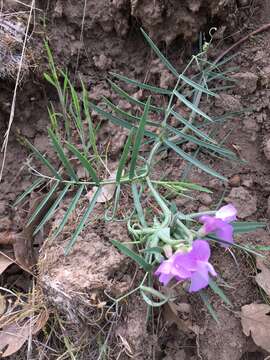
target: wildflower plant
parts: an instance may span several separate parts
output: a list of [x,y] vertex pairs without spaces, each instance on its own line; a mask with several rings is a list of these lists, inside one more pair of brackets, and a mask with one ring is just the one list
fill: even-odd
[[[230,204],[222,207],[216,211],[201,213],[185,214],[177,209],[164,194],[164,190],[180,196],[188,196],[189,191],[197,191],[210,192],[205,188],[189,182],[182,178],[176,181],[153,178],[154,168],[161,151],[172,151],[188,163],[215,178],[226,181],[225,177],[199,159],[198,155],[201,150],[209,155],[232,161],[240,161],[232,151],[219,144],[216,139],[202,129],[215,126],[236,114],[230,113],[213,119],[201,109],[200,104],[203,97],[207,97],[209,101],[235,82],[228,75],[228,70],[223,70],[230,58],[211,63],[207,58],[208,45],[203,47],[201,52],[192,58],[181,74],[175,68],[161,52],[146,33],[142,30],[145,39],[162,63],[175,77],[174,87],[170,89],[162,88],[130,79],[123,75],[112,73],[111,77],[119,82],[108,80],[112,90],[121,98],[130,103],[136,111],[126,112],[104,96],[102,105],[96,105],[89,100],[89,95],[83,83],[81,95],[76,91],[66,72],[56,70],[50,48],[46,45],[51,73],[45,74],[45,78],[57,91],[61,108],[61,112],[56,112],[53,106],[48,107],[51,124],[47,132],[53,148],[61,164],[60,168],[56,168],[51,161],[29,142],[25,140],[37,160],[46,167],[50,175],[42,174],[31,165],[30,169],[37,178],[30,187],[20,196],[15,205],[19,204],[28,194],[37,189],[46,186],[48,191],[30,218],[29,223],[33,222],[39,213],[50,200],[52,203],[43,219],[36,229],[35,234],[52,218],[64,199],[69,195],[71,199],[65,214],[53,234],[55,238],[60,234],[79,202],[92,188],[92,196],[66,248],[66,255],[69,254],[84,226],[88,222],[98,200],[100,194],[106,185],[114,184],[115,189],[110,208],[104,212],[104,221],[116,220],[120,204],[123,189],[127,187],[133,200],[133,212],[120,220],[126,221],[133,248],[114,239],[110,241],[121,252],[135,261],[145,273],[139,286],[130,292],[140,291],[143,298],[149,306],[158,307],[172,299],[162,293],[159,285],[169,286],[173,280],[183,284],[189,283],[189,292],[199,292],[208,309],[214,313],[203,289],[208,286],[228,304],[231,303],[215,281],[223,274],[218,274],[211,263],[211,245],[216,242],[225,247],[234,246],[254,253],[253,249],[234,243],[233,233],[253,230],[264,225],[257,223],[236,223],[236,209]],[[91,112],[129,131],[114,177],[109,176],[104,154],[100,153],[96,139],[98,128],[92,121]],[[120,86],[119,81],[149,93],[147,100],[142,101],[130,95]],[[145,193],[160,211],[150,218],[142,200]],[[79,179],[71,159],[76,159],[88,174],[86,179]],[[186,152],[182,147],[186,142],[195,144],[197,148],[194,156]],[[166,106],[155,105],[155,95],[163,96],[166,101]],[[187,116],[177,111],[177,103],[182,105],[185,109]],[[192,77],[186,76],[191,66],[197,69]],[[216,86],[216,81],[230,83],[230,85]],[[79,144],[73,145],[74,133],[79,140]],[[172,118],[178,122],[177,126],[172,126]],[[160,120],[154,121],[152,115]],[[146,144],[151,151],[145,150]],[[142,115],[137,115],[140,108]],[[121,301],[123,297],[114,301]]]

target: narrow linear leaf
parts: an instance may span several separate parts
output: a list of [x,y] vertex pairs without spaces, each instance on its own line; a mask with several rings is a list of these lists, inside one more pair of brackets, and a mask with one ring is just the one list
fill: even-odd
[[264,257],[265,256],[251,249],[250,247],[241,245],[234,242],[235,243],[231,243],[224,240],[219,239],[215,236],[213,235],[209,235],[206,237],[210,240],[220,244],[220,243],[224,244],[228,246],[235,247],[249,253],[260,257]]
[[89,203],[88,207],[83,216],[80,222],[67,246],[65,250],[65,255],[68,255],[69,251],[70,252],[74,245],[79,235],[83,229],[86,222],[89,218],[89,217],[95,206],[100,192],[101,190],[101,186],[99,189],[98,187],[90,202]]
[[[152,288],[144,286],[141,286],[140,288],[141,294],[145,302],[149,305],[153,307],[159,307],[163,305],[169,301],[169,297],[164,295],[160,292]],[[154,301],[148,296],[144,293],[148,293],[156,297],[162,301],[157,302],[155,301]]]
[[228,119],[231,119],[236,117],[237,116],[241,115],[246,112],[251,111],[253,112],[253,109],[249,108],[248,109],[244,109],[237,111],[232,112],[228,112],[221,116],[213,117],[213,121],[216,122],[222,122]]
[[258,229],[261,229],[266,228],[267,224],[266,223],[258,222],[240,222],[238,221],[232,224],[233,225],[234,233],[244,233],[254,231]]
[[69,160],[65,154],[58,138],[50,128],[48,129],[48,133],[52,141],[53,145],[60,160],[67,171],[71,179],[73,179],[74,181],[78,181],[77,176]]
[[96,141],[96,131],[93,124],[90,114],[89,103],[88,98],[88,94],[84,84],[82,80],[81,81],[83,92],[83,102],[84,114],[86,118],[88,125],[88,134],[90,143],[92,147],[94,153],[97,158],[99,158]]
[[149,97],[146,103],[143,115],[142,115],[140,123],[135,137],[135,141],[131,158],[130,167],[129,178],[132,179],[135,175],[135,170],[137,159],[141,145],[142,140],[144,136],[145,128],[145,126],[149,111],[149,107],[151,99],[151,97]]
[[182,102],[190,109],[199,115],[206,119],[210,122],[213,122],[213,120],[205,113],[192,103],[188,100],[176,90],[174,90],[174,93],[178,99]]
[[50,68],[51,71],[54,78],[54,80],[58,81],[57,73],[54,62],[51,50],[47,41],[45,41],[45,47],[47,54],[49,64]]
[[[102,97],[106,104],[107,105],[118,114],[123,116],[125,119],[130,120],[134,123],[137,124],[139,123],[140,119],[140,117],[135,116],[128,113],[124,111],[118,107],[105,97]],[[158,123],[153,122],[151,121],[147,121],[147,125],[156,127],[160,127],[162,126]]]
[[228,298],[224,293],[223,291],[212,278],[209,282],[209,285],[210,287],[224,302],[225,303],[230,306],[232,305],[231,301]]
[[72,184],[67,184],[58,197],[47,213],[42,220],[35,230],[33,234],[34,235],[36,235],[46,223],[46,222],[50,220],[50,219],[54,214],[58,206],[61,202],[69,189],[71,185]]
[[73,145],[69,143],[66,143],[67,148],[77,157],[81,164],[87,172],[88,172],[90,176],[97,185],[100,182],[97,176],[96,172],[88,159]]
[[199,168],[205,172],[224,181],[227,181],[227,179],[223,176],[212,169],[195,158],[192,157],[186,153],[176,145],[170,141],[168,140],[164,140],[164,143],[173,150],[184,159],[189,162],[193,165]]
[[53,78],[47,73],[44,73],[44,77],[46,81],[50,83],[52,86],[56,87],[56,83],[55,83]]
[[[130,130],[134,128],[137,129],[138,129],[138,127],[122,119],[120,119],[116,117],[109,113],[108,113],[97,106],[91,103],[90,105],[92,109],[98,113],[105,118],[109,120],[113,123],[119,126],[126,128]],[[157,135],[149,131],[145,130],[145,135],[153,139],[157,139]]]
[[144,36],[146,40],[149,44],[153,50],[160,59],[165,66],[178,78],[179,77],[179,73],[177,71],[173,66],[166,58],[161,52],[152,40],[141,27],[141,31]]
[[184,75],[182,74],[181,73],[179,77],[186,83],[198,91],[199,91],[208,95],[216,97],[217,95],[217,94],[203,86],[196,82],[195,82]]
[[155,246],[157,247],[152,247],[144,249],[142,252],[145,253],[154,254],[158,254],[158,255],[162,254],[163,250],[163,248],[159,247]]
[[[120,96],[125,99],[132,104],[137,105],[143,108],[145,107],[145,103],[136,99],[133,97],[132,97],[117,85],[112,81],[109,78],[108,81],[113,90]],[[164,109],[162,108],[151,105],[150,106],[150,110],[155,112],[164,113]]]
[[13,205],[15,207],[29,194],[31,193],[42,184],[44,183],[44,179],[40,178],[36,180],[35,180],[32,185],[25,190],[15,201]]
[[34,147],[26,138],[25,141],[28,146],[33,152],[36,158],[49,169],[52,174],[57,180],[61,180],[62,178],[55,168],[52,165],[39,151],[36,147]]
[[130,133],[124,146],[124,148],[120,159],[119,164],[116,175],[116,182],[119,183],[121,179],[123,171],[125,167],[129,153],[132,139],[135,133],[135,131],[133,128]]
[[208,142],[216,143],[216,141],[200,130],[190,122],[183,117],[179,114],[177,113],[173,110],[171,110],[170,113],[178,120],[188,128],[198,135],[199,136],[205,140],[210,141]]
[[226,158],[230,159],[231,160],[237,160],[238,158],[235,154],[234,152],[230,151],[230,150],[214,144],[202,141],[191,135],[189,135],[175,128],[168,125],[167,126],[167,127],[170,131],[179,136],[183,138],[187,141],[191,142],[198,145],[199,146],[206,149],[206,150],[215,152]]
[[45,205],[56,190],[59,184],[59,181],[56,181],[48,193],[44,198],[39,204],[36,208],[35,210],[29,219],[27,223],[27,226],[31,224],[34,220],[41,210]]
[[76,194],[72,200],[61,222],[59,226],[56,230],[54,234],[54,237],[57,237],[61,231],[62,231],[70,216],[76,207],[79,200],[84,189],[84,185],[81,185],[78,190]]
[[137,185],[134,183],[132,183],[132,192],[134,204],[139,220],[142,226],[146,228],[147,226],[144,215],[142,206],[141,206],[139,193],[138,192]]
[[150,91],[158,94],[171,95],[172,91],[172,90],[165,89],[156,87],[148,84],[142,83],[138,81],[131,79],[128,78],[128,77],[114,73],[115,72],[110,72],[110,74],[114,77],[127,83],[138,87],[142,89],[148,90]]
[[127,256],[133,260],[134,261],[147,272],[149,272],[152,270],[152,266],[143,259],[145,258],[143,258],[133,251],[131,250],[126,246],[122,243],[115,240],[111,240],[112,244],[123,254]]
[[199,294],[204,304],[208,310],[213,319],[219,324],[220,323],[216,312],[210,302],[208,297],[205,292],[201,291],[200,290]]

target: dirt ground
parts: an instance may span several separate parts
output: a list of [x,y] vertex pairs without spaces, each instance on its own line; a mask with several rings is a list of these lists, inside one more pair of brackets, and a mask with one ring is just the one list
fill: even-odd
[[[153,312],[153,323],[147,323],[147,307],[141,298],[136,294],[118,308],[111,308],[111,301],[103,292],[116,299],[127,292],[142,278],[136,267],[110,244],[109,239],[129,240],[127,230],[122,223],[109,223],[99,220],[99,215],[105,210],[101,204],[96,208],[95,217],[78,239],[71,257],[63,257],[63,250],[76,221],[74,216],[56,242],[45,241],[51,229],[46,229],[44,239],[36,239],[37,246],[44,242],[39,254],[37,283],[45,295],[45,301],[52,314],[46,328],[36,337],[31,356],[27,352],[27,343],[12,359],[59,359],[66,346],[66,338],[78,350],[75,359],[90,360],[102,359],[211,360],[258,360],[267,358],[267,353],[258,347],[243,333],[240,320],[241,305],[262,302],[262,296],[254,279],[256,267],[252,258],[241,252],[237,253],[237,264],[229,252],[216,248],[212,264],[221,272],[228,287],[226,291],[234,306],[227,309],[217,296],[209,295],[221,322],[218,326],[197,297],[183,293],[175,308],[168,306]],[[171,78],[150,51],[139,30],[141,25],[157,43],[178,69],[183,69],[187,60],[196,50],[199,31],[207,32],[213,25],[219,29],[209,56],[213,59],[244,36],[264,24],[270,22],[270,6],[268,0],[191,0],[187,1],[165,0],[36,0],[30,28],[30,38],[17,96],[15,116],[9,140],[6,163],[0,188],[0,230],[4,235],[6,231],[21,232],[29,209],[14,210],[11,205],[18,195],[31,184],[32,178],[25,164],[29,153],[20,139],[25,136],[43,152],[49,151],[47,106],[50,101],[57,105],[57,96],[43,78],[43,73],[47,68],[47,60],[43,48],[43,38],[47,37],[58,67],[69,69],[79,90],[79,78],[83,80],[90,92],[91,99],[98,103],[102,95],[118,101],[106,82],[110,70],[142,81],[146,80],[160,86],[169,86]],[[230,65],[237,67],[232,76],[238,80],[234,88],[222,93],[213,103],[205,102],[202,107],[215,117],[229,111],[247,110],[217,127],[218,137],[245,162],[239,164],[212,158],[204,160],[230,179],[227,185],[191,168],[188,179],[213,190],[214,195],[202,195],[192,202],[184,198],[175,199],[176,206],[187,211],[202,211],[213,208],[222,196],[237,207],[241,220],[269,221],[270,209],[270,33],[270,29],[251,37],[236,49],[238,53]],[[3,138],[8,125],[18,64],[16,54],[22,48],[7,44],[9,51],[3,58],[3,51],[0,45],[0,129]],[[109,143],[111,164],[116,163],[128,134],[118,127],[103,121],[99,137],[101,146]],[[1,280],[1,286],[27,293],[31,278],[15,266],[10,266]],[[19,18],[26,24],[30,8],[14,0],[3,0],[0,4],[4,13],[14,21]],[[165,168],[157,168],[157,174],[164,171],[169,178],[179,177],[187,165],[169,152]],[[269,246],[270,240],[267,230],[260,230],[255,233],[238,235],[237,242]],[[107,357],[98,355],[105,338],[109,348]],[[67,353],[63,359],[73,358]],[[62,215],[60,210],[54,222]],[[122,107],[129,106],[123,102]]]

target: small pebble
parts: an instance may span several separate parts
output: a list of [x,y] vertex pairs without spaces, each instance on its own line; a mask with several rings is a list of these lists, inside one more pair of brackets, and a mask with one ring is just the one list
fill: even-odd
[[237,174],[233,175],[229,180],[229,184],[233,187],[238,187],[240,185],[241,181],[241,179],[239,175]]
[[202,204],[206,206],[208,206],[212,204],[213,200],[210,194],[204,193],[203,193],[199,195],[198,199],[201,203]]

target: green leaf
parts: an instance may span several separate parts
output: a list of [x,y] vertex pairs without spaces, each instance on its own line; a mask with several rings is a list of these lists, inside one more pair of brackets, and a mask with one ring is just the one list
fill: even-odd
[[53,78],[47,73],[44,73],[44,76],[45,80],[49,82],[52,86],[56,87],[56,85]]
[[96,172],[88,159],[73,145],[69,143],[66,143],[67,148],[77,157],[84,169],[88,172],[90,176],[97,185],[100,182],[97,176]]
[[170,112],[173,116],[188,128],[198,135],[199,136],[205,140],[209,141],[213,143],[216,143],[216,141],[212,139],[206,134],[193,125],[193,124],[184,118],[179,114],[177,113],[172,109]]
[[134,261],[147,272],[149,272],[152,270],[152,266],[144,260],[144,258],[138,255],[138,254],[131,250],[122,243],[115,240],[111,240],[112,244],[123,254],[127,256],[133,260]]
[[146,40],[156,54],[162,62],[177,78],[179,77],[179,73],[177,71],[173,66],[166,58],[161,52],[158,48],[154,43],[151,38],[147,35],[143,29],[141,27],[141,32],[142,32]]
[[101,190],[101,187],[99,187],[95,192],[90,202],[89,203],[88,207],[83,216],[80,222],[67,246],[65,250],[65,255],[66,255],[70,252],[74,245],[86,222],[89,218],[89,217],[95,206],[99,195]]
[[185,82],[192,87],[198,91],[199,91],[208,95],[216,97],[217,95],[217,94],[196,82],[195,82],[182,74],[179,77]]
[[[126,128],[130,130],[134,128],[137,129],[138,129],[138,127],[122,119],[120,119],[116,117],[109,113],[108,113],[97,106],[91,103],[91,108],[105,118],[106,118],[112,122],[113,123],[122,127]],[[145,135],[151,138],[157,139],[157,135],[149,131],[145,130]]]
[[238,221],[232,224],[233,225],[234,233],[243,233],[250,232],[254,231],[258,229],[266,228],[267,224],[266,223],[258,222],[242,222]]
[[210,303],[210,302],[208,297],[204,291],[200,291],[199,294],[204,304],[208,310],[213,319],[219,324],[220,323],[216,312],[213,307]]
[[27,226],[31,224],[34,220],[41,210],[46,204],[50,198],[56,190],[59,184],[59,181],[56,181],[48,193],[38,205],[33,213],[29,219],[27,223]]
[[54,215],[56,209],[63,199],[69,189],[71,185],[72,184],[67,184],[59,195],[55,202],[54,203],[48,211],[46,215],[44,216],[42,220],[37,227],[34,232],[33,235],[36,235],[50,218]]
[[131,158],[130,167],[129,177],[130,179],[134,178],[135,174],[135,170],[137,159],[140,149],[145,130],[145,126],[149,111],[150,101],[151,101],[151,97],[149,97],[146,103],[144,111],[135,137],[135,141]]
[[231,160],[237,160],[238,158],[233,152],[227,149],[220,146],[216,145],[215,144],[202,141],[191,135],[186,134],[180,130],[177,129],[168,125],[167,126],[168,130],[169,130],[180,137],[184,138],[186,141],[191,142],[198,145],[199,146],[204,148],[209,151],[218,153],[222,156]]
[[147,226],[144,215],[142,206],[141,206],[139,193],[137,187],[138,186],[134,183],[133,182],[131,186],[132,188],[132,192],[134,204],[139,220],[142,226],[146,228]]
[[80,199],[80,198],[85,186],[83,185],[81,185],[77,191],[76,195],[75,195],[70,204],[60,224],[56,230],[55,229],[54,237],[57,237],[61,231],[62,231],[70,216],[76,207],[78,202]]
[[142,89],[148,90],[151,92],[159,94],[167,95],[171,95],[172,91],[167,89],[160,88],[134,80],[122,75],[117,74],[113,72],[110,72],[111,75],[118,79],[123,81],[127,83],[138,87]]
[[163,248],[159,247],[155,246],[157,247],[153,247],[147,248],[142,251],[143,253],[158,254],[158,255],[162,254],[163,250]]
[[38,178],[40,179],[35,180],[32,185],[27,188],[15,201],[13,205],[15,207],[29,194],[31,193],[42,184],[44,183],[44,179],[42,178]]
[[176,145],[175,144],[168,140],[164,140],[164,143],[169,147],[172,149],[184,159],[188,161],[193,165],[199,168],[207,173],[224,181],[227,181],[227,179],[223,176],[218,173],[214,170],[209,167],[198,160],[192,157],[186,153]]
[[212,278],[209,282],[209,285],[210,287],[224,302],[225,303],[230,306],[232,305],[231,301],[228,298],[224,293],[223,291]]
[[76,174],[69,160],[65,154],[58,138],[50,128],[48,128],[48,133],[52,141],[54,147],[60,160],[67,171],[71,179],[75,180],[73,181],[78,181],[77,175]]
[[[166,296],[160,292],[152,288],[141,285],[140,288],[141,294],[145,302],[149,305],[153,307],[159,307],[163,305],[169,301],[170,297],[168,296]],[[144,293],[148,293],[156,297],[162,301],[159,302],[154,301],[149,297]]]
[[58,78],[56,69],[53,58],[52,53],[47,41],[44,42],[46,43],[44,43],[47,54],[49,65],[51,72],[54,78],[54,81],[58,82]]
[[81,79],[81,83],[83,91],[83,102],[84,114],[86,118],[88,125],[88,134],[90,143],[92,147],[94,153],[97,158],[99,158],[96,141],[96,131],[93,124],[90,114],[89,104],[88,97],[88,93],[82,80]]
[[38,149],[33,146],[26,138],[25,141],[28,146],[33,152],[36,158],[49,169],[52,174],[57,180],[61,180],[62,178],[61,176],[47,159],[40,153]]
[[234,242],[235,243],[232,243],[219,239],[215,236],[211,234],[207,236],[208,239],[215,242],[219,244],[227,244],[225,245],[235,247],[249,253],[260,257],[264,257],[265,256],[251,249],[250,247],[241,245]]
[[[143,108],[145,107],[145,103],[138,100],[132,97],[112,81],[109,78],[108,81],[114,91],[120,96],[125,99],[130,103],[136,105],[137,105]],[[151,105],[150,106],[150,110],[155,112],[164,113],[164,109],[162,108]]]
[[131,145],[131,142],[134,135],[135,131],[133,128],[130,133],[124,146],[124,147],[119,163],[116,175],[116,182],[119,183],[121,179],[123,171],[125,167],[129,153]]
[[[125,119],[132,121],[134,124],[138,124],[139,123],[141,118],[130,114],[124,111],[111,102],[111,101],[104,97],[102,97],[106,104],[107,105],[114,110],[116,114],[122,115]],[[149,121],[147,121],[146,124],[150,126],[159,127],[161,127],[161,124],[155,122]]]
[[192,103],[188,100],[176,90],[174,90],[174,93],[178,99],[182,102],[190,109],[199,115],[206,119],[210,122],[213,122],[213,120],[205,113]]

